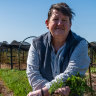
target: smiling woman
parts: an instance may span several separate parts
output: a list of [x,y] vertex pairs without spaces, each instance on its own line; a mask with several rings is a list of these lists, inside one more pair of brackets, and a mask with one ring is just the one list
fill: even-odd
[[[60,12],[54,9],[52,12],[53,13],[49,20],[46,20],[46,25],[49,30],[50,31],[53,38],[53,41],[52,42],[54,47],[56,51],[64,44],[69,33],[71,27],[71,23],[68,16],[64,15]],[[56,45],[57,43],[58,45],[59,46]]]
[[[48,15],[48,17],[45,23],[46,23],[46,27],[48,28],[49,32],[43,34],[35,39],[33,39],[29,52],[27,62],[27,71],[26,71],[28,78],[29,82],[33,89],[33,92],[29,92],[28,96],[34,96],[32,95],[41,96],[49,96],[49,91],[48,91],[51,85],[58,79],[63,79],[63,81],[66,81],[68,77],[69,77],[78,73],[78,72],[83,75],[84,75],[88,68],[90,63],[90,60],[88,54],[88,46],[87,41],[83,38],[72,32],[71,27],[72,22],[72,18],[74,14],[70,7],[65,3],[56,3],[58,4],[53,4],[49,10]],[[57,89],[55,92],[63,96],[67,96],[70,94],[70,90],[69,86],[65,86],[65,87]]]

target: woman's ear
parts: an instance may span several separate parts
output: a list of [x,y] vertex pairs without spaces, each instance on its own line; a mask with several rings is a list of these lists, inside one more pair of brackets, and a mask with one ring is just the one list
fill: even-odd
[[48,30],[49,28],[48,24],[49,26],[48,21],[48,20],[45,21],[45,23]]

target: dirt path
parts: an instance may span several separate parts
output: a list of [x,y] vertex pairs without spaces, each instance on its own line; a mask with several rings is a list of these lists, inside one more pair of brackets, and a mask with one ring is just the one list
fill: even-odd
[[13,92],[8,89],[5,85],[1,78],[0,79],[0,94],[2,94],[4,96],[13,96]]

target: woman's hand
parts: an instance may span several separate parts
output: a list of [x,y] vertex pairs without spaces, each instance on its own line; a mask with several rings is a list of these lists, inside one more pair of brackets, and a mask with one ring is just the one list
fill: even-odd
[[41,89],[31,92],[29,92],[27,96],[42,96],[41,93]]
[[[26,96],[42,96],[41,89],[31,92],[28,92],[30,93]],[[42,88],[43,94],[45,96],[49,96],[49,93],[47,88],[45,87]]]
[[54,92],[61,95],[62,96],[69,96],[70,90],[69,86],[66,86],[62,88],[59,88]]

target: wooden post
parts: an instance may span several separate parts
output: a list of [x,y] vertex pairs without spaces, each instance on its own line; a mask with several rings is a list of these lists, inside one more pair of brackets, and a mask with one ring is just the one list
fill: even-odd
[[20,58],[21,51],[22,50],[18,49],[18,59],[19,69],[20,71],[20,66],[21,56]]
[[[91,72],[91,68],[90,67],[92,66],[93,60],[93,51],[91,46],[90,49],[90,58],[91,60],[89,68],[89,73],[90,85],[91,89],[94,89],[92,87],[92,83]],[[91,95],[93,96],[93,92],[91,92]]]
[[12,54],[12,46],[10,46],[10,59],[11,65],[11,69],[13,69],[13,65]]

